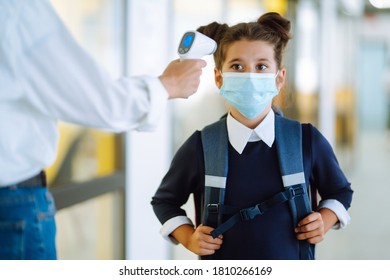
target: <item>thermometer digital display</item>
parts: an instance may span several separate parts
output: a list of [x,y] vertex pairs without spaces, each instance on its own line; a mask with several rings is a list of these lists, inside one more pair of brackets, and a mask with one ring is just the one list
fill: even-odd
[[183,47],[189,47],[191,46],[193,41],[194,35],[190,34],[187,34],[184,39],[183,43]]
[[217,47],[216,42],[212,39],[199,32],[195,31],[187,31],[183,36],[180,42],[178,49],[178,53],[181,59],[197,59],[201,58],[206,55],[209,55],[214,53]]

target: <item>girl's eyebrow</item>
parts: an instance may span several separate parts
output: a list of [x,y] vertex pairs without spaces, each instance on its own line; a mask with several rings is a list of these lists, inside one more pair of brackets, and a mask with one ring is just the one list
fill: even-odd
[[[239,58],[234,58],[230,60],[226,63],[242,62],[241,61],[243,60]],[[269,62],[271,61],[267,58],[259,58],[255,61],[260,62]]]
[[241,59],[238,58],[234,58],[230,60],[226,63],[240,62],[241,62]]
[[269,62],[271,61],[267,58],[260,58],[258,59],[256,60],[258,61],[262,61]]

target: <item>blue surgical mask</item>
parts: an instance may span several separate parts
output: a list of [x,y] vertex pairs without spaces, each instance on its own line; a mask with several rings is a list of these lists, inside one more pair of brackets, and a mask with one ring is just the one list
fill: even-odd
[[273,98],[279,93],[279,89],[277,88],[275,79],[278,73],[250,73],[226,72],[222,74],[223,80],[223,84],[220,90],[220,94],[245,117],[249,119],[253,119],[257,116],[271,103]]

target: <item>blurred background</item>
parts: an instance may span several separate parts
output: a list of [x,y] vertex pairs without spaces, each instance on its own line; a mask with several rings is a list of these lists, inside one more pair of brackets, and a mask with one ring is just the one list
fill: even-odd
[[[287,69],[286,98],[282,101],[284,115],[316,125],[334,148],[341,166],[352,185],[354,196],[350,211],[351,223],[346,229],[338,231],[331,230],[317,247],[317,259],[390,259],[390,220],[387,216],[390,193],[390,55],[390,0],[154,0],[52,0],[53,5],[80,44],[115,77],[122,75],[160,75],[169,62],[178,57],[176,52],[182,33],[214,21],[231,24],[255,20],[265,12],[274,11],[281,13],[292,21],[293,35],[285,55],[284,65]],[[226,112],[226,107],[213,81],[213,57],[206,57],[208,65],[203,72],[201,84],[198,93],[187,100],[170,101],[166,113],[160,121],[158,130],[153,133],[140,133],[112,134],[60,122],[61,138],[56,162],[47,168],[49,183],[58,207],[57,221],[58,233],[57,237],[58,255],[59,259],[198,259],[179,245],[172,245],[159,236],[160,225],[152,210],[150,202],[177,149],[193,132],[216,120]],[[193,218],[192,199],[186,205],[187,214]]]

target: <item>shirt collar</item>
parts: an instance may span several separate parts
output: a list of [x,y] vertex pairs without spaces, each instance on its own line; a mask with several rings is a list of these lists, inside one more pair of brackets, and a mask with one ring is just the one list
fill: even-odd
[[271,148],[275,138],[275,128],[274,130],[275,116],[272,108],[264,119],[255,129],[251,129],[242,124],[232,117],[230,113],[228,114],[227,121],[227,126],[229,141],[235,150],[241,155],[245,147],[248,142],[254,142],[262,140],[266,144]]

